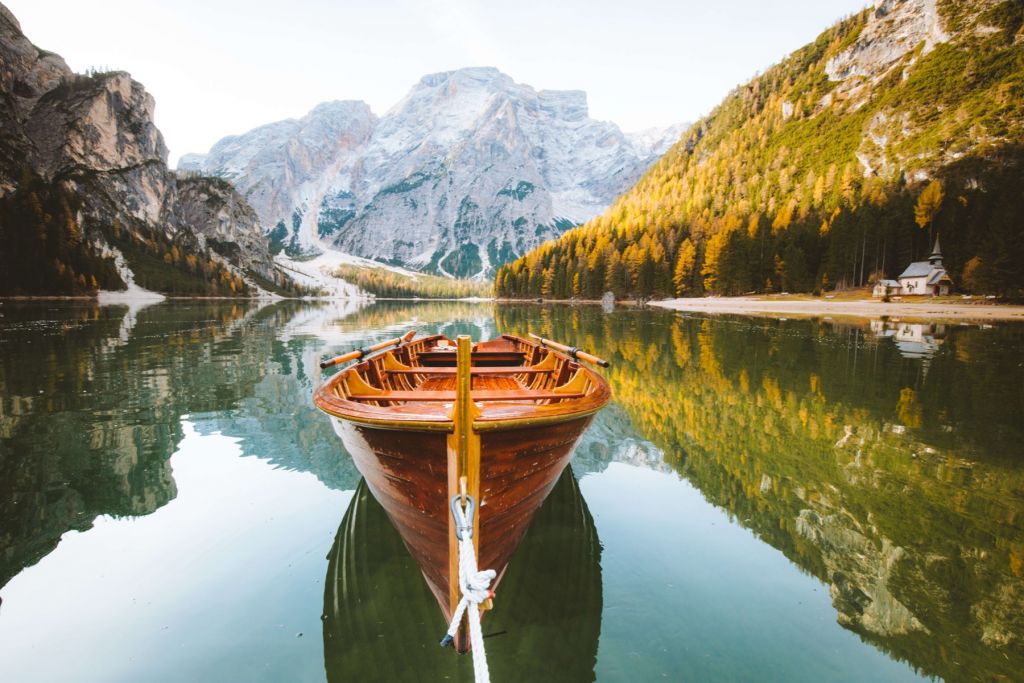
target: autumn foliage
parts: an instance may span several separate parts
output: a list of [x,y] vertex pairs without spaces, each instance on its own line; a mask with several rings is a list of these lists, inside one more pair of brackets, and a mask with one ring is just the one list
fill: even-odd
[[852,46],[869,19],[870,9],[838,23],[782,62],[735,90],[709,115],[695,124],[672,149],[602,215],[500,268],[496,276],[496,294],[507,297],[596,298],[606,291],[631,298],[783,291],[818,291],[866,285],[872,273],[894,278],[912,261],[925,257],[931,245],[929,233],[940,234],[947,267],[957,284],[967,262],[973,262],[969,280],[974,291],[1019,292],[1024,282],[1024,245],[1020,218],[1024,211],[1024,43],[1014,38],[1024,19],[981,16],[974,19],[1000,30],[968,32],[925,53],[921,45],[876,81],[833,81],[825,71],[829,61]]

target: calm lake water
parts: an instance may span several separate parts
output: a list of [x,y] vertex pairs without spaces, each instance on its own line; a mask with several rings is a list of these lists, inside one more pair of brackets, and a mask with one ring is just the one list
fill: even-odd
[[946,326],[704,317],[648,310],[423,303],[246,305],[165,303],[134,310],[86,303],[0,304],[0,681],[268,681],[471,680],[470,660],[436,646],[446,626],[418,570],[311,398],[321,357],[416,328],[422,333],[471,334],[476,338],[531,331],[575,344],[610,359],[614,403],[598,416],[512,562],[484,627],[493,681],[784,681],[1021,680],[1024,653],[1024,326]]

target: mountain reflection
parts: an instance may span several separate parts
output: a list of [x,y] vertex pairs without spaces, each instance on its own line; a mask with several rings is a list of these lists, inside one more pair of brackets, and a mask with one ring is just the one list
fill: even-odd
[[[200,433],[218,432],[239,440],[243,456],[262,458],[277,467],[311,473],[330,488],[354,490],[360,478],[326,420],[310,402],[321,356],[417,329],[420,334],[541,333],[608,357],[615,403],[597,415],[572,460],[576,475],[602,471],[613,461],[677,473],[764,541],[828,586],[838,622],[882,650],[926,673],[952,680],[1017,678],[1024,665],[1024,472],[1020,444],[1024,438],[1024,375],[1018,351],[1024,346],[1024,326],[929,326],[890,321],[851,323],[687,316],[661,311],[431,302],[241,304],[233,303],[160,304],[139,310],[64,302],[0,305],[0,586],[54,549],[65,531],[89,529],[98,516],[146,516],[178,495],[170,466],[185,415]],[[346,615],[327,606],[325,632],[327,674],[354,670],[345,639],[365,637],[385,612]],[[365,552],[410,578],[408,592],[426,588],[386,523]],[[337,590],[338,551],[351,552],[352,508],[374,514],[360,492],[339,532],[326,591]],[[494,637],[495,647],[545,647],[544,615],[518,638]],[[415,644],[432,650],[439,629],[436,602],[407,626],[430,632]],[[517,600],[507,600],[485,620],[487,632],[514,629]],[[600,623],[600,609],[573,622],[585,640]],[[569,671],[592,676],[592,653],[578,656]],[[588,512],[576,520],[583,538],[597,546]],[[512,571],[520,562],[518,553],[502,585],[502,597],[513,594]],[[398,597],[397,581],[368,605]],[[414,597],[395,614],[419,615]],[[550,534],[536,522],[527,539]],[[544,601],[530,598],[522,606],[533,610]]]
[[[182,437],[180,421],[186,414],[201,434],[218,432],[240,439],[243,455],[259,457],[283,469],[312,473],[331,489],[352,490],[360,476],[333,433],[330,423],[312,404],[312,390],[322,377],[317,362],[332,345],[342,350],[388,337],[396,329],[494,336],[493,307],[453,302],[419,304],[385,303],[369,306],[340,302],[317,304],[284,302],[268,306],[241,303],[164,304],[138,309],[63,302],[4,305],[0,361],[0,587],[54,549],[65,531],[90,529],[98,515],[135,516],[150,514],[177,496],[169,460]],[[604,422],[627,442],[633,436],[627,420],[621,414]],[[613,455],[602,445],[583,469],[602,469]]]
[[[61,302],[3,306],[4,322],[0,337],[0,474],[0,586],[53,550],[65,531],[90,529],[98,515],[133,516],[150,514],[177,495],[169,460],[182,436],[180,419],[188,413],[232,410],[263,379],[276,325],[291,314],[281,306],[266,309],[237,303],[153,306],[141,310]],[[248,334],[253,328],[266,330],[265,334]]]
[[593,308],[555,309],[503,307],[496,310],[500,329],[507,332],[535,331],[572,342],[613,361],[607,373],[616,398],[640,434],[664,450],[667,463],[700,489],[709,501],[725,509],[809,573],[828,584],[840,624],[924,673],[952,680],[1017,678],[1024,667],[1024,461],[1020,456],[1023,373],[1019,359],[1024,327],[1009,326],[992,329],[895,326],[896,344],[875,335],[886,327],[734,318],[710,319],[652,312],[605,315]]
[[[341,523],[329,559],[324,598],[324,649],[327,681],[384,680],[418,681],[473,680],[472,658],[458,656],[436,645],[447,626],[419,569],[379,504],[361,482]],[[570,469],[566,470],[537,514],[503,577],[494,608],[483,620],[488,665],[494,679],[505,681],[593,681],[602,613],[601,548],[593,520]]]

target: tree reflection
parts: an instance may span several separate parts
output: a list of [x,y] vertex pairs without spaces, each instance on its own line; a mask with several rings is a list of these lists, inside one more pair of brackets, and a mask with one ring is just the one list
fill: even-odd
[[666,462],[700,489],[706,497],[829,586],[840,623],[923,672],[951,679],[1014,678],[1024,667],[1024,577],[1021,570],[1024,545],[1024,462],[1020,458],[1023,377],[1018,356],[1024,336],[1021,326],[944,329],[943,344],[909,357],[893,340],[877,337],[866,324],[690,317],[669,313],[629,311],[604,316],[598,308],[498,307],[497,322],[502,332],[535,332],[579,346],[613,361],[607,373],[616,399],[641,435],[665,451]]

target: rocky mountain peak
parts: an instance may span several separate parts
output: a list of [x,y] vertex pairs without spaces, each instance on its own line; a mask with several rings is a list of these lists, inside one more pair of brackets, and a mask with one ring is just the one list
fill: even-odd
[[471,86],[479,86],[502,81],[511,83],[512,79],[494,67],[480,66],[482,67],[466,67],[455,70],[430,74],[423,76],[416,87],[437,88],[453,84]]
[[350,104],[344,116],[334,102],[319,106],[301,120],[274,123],[219,141],[208,154],[183,157],[181,166],[233,179],[255,208],[275,245],[292,253],[335,247],[359,256],[455,276],[484,276],[496,266],[600,212],[679,137],[648,132],[637,136],[626,135],[614,124],[590,120],[584,91],[537,91],[492,67],[472,67],[424,76],[379,120],[366,109]]
[[34,159],[44,175],[51,177],[78,168],[86,168],[99,171],[111,171],[153,162],[165,164],[168,152],[161,133],[153,123],[155,104],[153,97],[125,71],[89,76],[70,75],[41,97],[26,128],[35,145]]
[[357,118],[374,118],[374,115],[366,102],[359,100],[333,100],[335,101],[324,102],[315,106],[306,117],[310,120],[314,120],[322,118],[328,119],[344,117]]

